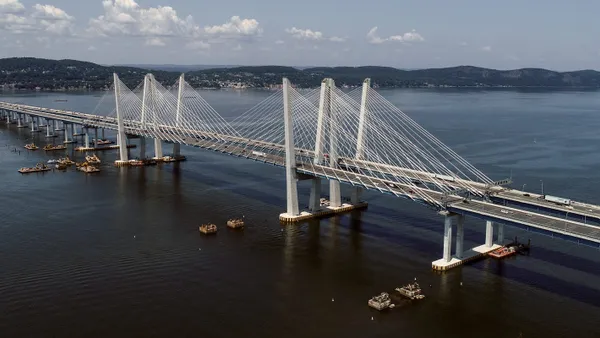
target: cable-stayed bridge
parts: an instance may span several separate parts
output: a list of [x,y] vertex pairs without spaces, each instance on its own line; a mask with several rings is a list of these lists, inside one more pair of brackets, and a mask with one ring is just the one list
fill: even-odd
[[[60,121],[64,126],[65,143],[70,143],[68,127],[83,126],[86,149],[90,148],[88,130],[96,130],[96,141],[99,129],[116,130],[119,149],[118,165],[127,165],[130,153],[124,146],[132,136],[140,138],[140,157],[145,158],[145,139],[154,139],[155,158],[163,157],[163,140],[173,144],[173,155],[179,155],[181,144],[212,150],[285,168],[287,211],[279,217],[286,221],[295,221],[329,212],[343,211],[361,205],[361,192],[366,189],[413,200],[444,214],[444,251],[442,260],[434,262],[434,267],[442,269],[460,264],[464,260],[494,249],[504,242],[504,224],[514,226],[600,248],[600,207],[579,202],[557,203],[548,201],[539,195],[518,191],[504,187],[512,183],[510,179],[495,182],[432,135],[374,90],[367,78],[361,88],[348,92],[339,90],[332,79],[324,79],[320,88],[301,92],[292,87],[287,79],[283,80],[282,88],[237,118],[227,121],[216,111],[182,77],[173,86],[165,87],[148,74],[140,85],[132,90],[123,84],[115,73],[113,88],[101,99],[115,102],[112,110],[89,114],[71,111],[0,102],[2,118],[23,128],[29,122],[32,132],[39,131],[41,118],[46,120],[47,136],[51,136],[51,126]],[[486,220],[486,244],[471,250],[463,250],[463,224],[465,216],[472,216]],[[308,211],[299,210],[297,183],[305,180],[311,180],[311,193]],[[325,206],[320,199],[322,180],[329,180],[329,203]],[[342,200],[340,183],[352,185],[349,203]],[[457,220],[456,249],[452,256],[453,220]],[[494,228],[498,237],[494,245]]]

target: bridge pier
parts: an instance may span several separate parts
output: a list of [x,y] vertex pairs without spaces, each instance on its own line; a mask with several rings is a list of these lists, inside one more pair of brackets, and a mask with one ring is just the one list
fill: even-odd
[[492,247],[493,243],[493,237],[494,231],[493,222],[491,221],[486,221],[486,229],[485,246],[489,248],[490,247]]
[[94,128],[95,135],[94,142],[94,147],[97,148],[98,146],[98,128],[96,128],[98,127]]
[[39,119],[37,122],[32,115],[31,120],[31,133],[39,132],[39,129],[36,128],[36,122],[38,126],[39,124]]
[[163,158],[162,144],[162,140],[154,138],[154,145],[155,155],[154,159],[159,159]]
[[[493,224],[490,220],[486,222],[486,243],[468,250],[464,252],[464,215],[456,214],[445,211],[441,211],[440,214],[444,216],[444,231],[443,254],[442,258],[432,262],[432,269],[439,271],[443,271],[448,270],[466,263],[486,256],[490,252],[500,247],[500,245],[492,244],[488,245],[489,238],[489,233],[493,233]],[[452,228],[452,218],[457,218],[456,250],[455,255],[451,256]],[[488,231],[491,227],[492,231]]]
[[120,108],[119,98],[120,94],[120,81],[117,74],[113,72],[115,99],[115,105],[117,120],[117,139],[119,147],[119,152],[120,156],[119,160],[115,161],[115,165],[126,165],[128,162],[128,155],[127,142],[123,120],[123,116],[121,115]]
[[173,157],[179,157],[181,152],[180,149],[180,144],[178,143],[173,143]]
[[464,215],[458,215],[457,229],[456,238],[456,249],[455,254],[458,259],[462,259],[463,257],[464,233],[464,219],[465,219]]
[[84,147],[86,148],[90,148],[89,136],[87,128],[86,127],[86,132],[84,134]]
[[309,202],[309,211],[314,212],[319,211],[321,208],[321,204],[320,200],[321,196],[321,179],[317,177],[316,177],[311,180],[311,188]]
[[143,136],[141,136],[140,139],[140,147],[139,158],[143,160],[146,158],[146,138]]
[[[64,139],[63,143],[65,144],[69,144],[77,142],[71,137],[71,139],[69,139],[69,124],[63,122],[64,130]],[[71,125],[72,127],[72,124]]]
[[497,244],[499,245],[503,245],[504,243],[504,224],[498,223],[496,223],[497,229]]
[[56,136],[52,133],[52,131],[51,124],[49,120],[46,120],[47,125],[46,126],[46,138],[51,138]]

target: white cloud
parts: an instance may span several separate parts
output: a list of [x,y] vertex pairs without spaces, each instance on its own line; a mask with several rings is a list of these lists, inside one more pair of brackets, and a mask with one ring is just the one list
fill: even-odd
[[103,0],[102,5],[104,10],[104,14],[90,20],[89,25],[88,32],[96,35],[105,36],[124,35],[154,37],[179,36],[188,36],[200,33],[200,27],[195,24],[192,17],[180,18],[175,10],[169,6],[163,6],[144,8],[140,7],[134,0]]
[[480,49],[485,52],[490,52],[492,49],[492,47],[490,46],[485,46]]
[[367,34],[367,41],[372,44],[381,44],[388,41],[411,42],[415,42],[424,41],[424,38],[418,33],[414,30],[403,34],[390,36],[386,38],[382,38],[377,35],[378,26],[374,26]]
[[263,29],[259,26],[259,22],[254,19],[242,19],[238,16],[234,16],[229,19],[229,21],[221,25],[207,26],[204,29],[204,33],[214,38],[232,39],[251,39],[262,35]]
[[87,50],[90,51],[96,51],[97,49],[96,47],[92,45],[93,46],[89,46]]
[[0,13],[6,13],[17,14],[21,13],[25,11],[25,6],[18,0],[0,0]]
[[282,44],[286,43],[282,40],[279,40],[275,41],[275,44]]
[[468,46],[468,43],[466,42],[462,42],[461,41],[460,46],[464,46],[462,47],[467,46]]
[[188,43],[185,46],[186,49],[195,50],[203,50],[210,49],[210,44],[199,40],[195,40]]
[[326,40],[334,42],[342,42],[346,41],[346,38],[339,37],[335,36],[326,38],[323,33],[319,31],[315,31],[310,29],[301,29],[294,27],[291,28],[285,29],[285,32],[289,34],[294,38],[299,40],[316,41],[321,41]]
[[239,44],[231,50],[236,51],[241,51],[243,49],[241,45]]
[[73,22],[74,18],[61,9],[51,5],[43,5],[37,4],[32,7],[30,14],[23,5],[17,0],[0,0],[0,29],[6,30],[16,34],[20,34],[28,32],[44,32],[55,35],[73,35]]
[[154,37],[156,38],[147,38],[145,44],[146,45],[148,46],[159,47],[165,46],[166,44],[163,39]]

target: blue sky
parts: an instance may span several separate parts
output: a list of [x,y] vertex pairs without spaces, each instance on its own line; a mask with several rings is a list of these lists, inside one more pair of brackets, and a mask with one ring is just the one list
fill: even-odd
[[405,1],[305,0],[301,1],[273,0],[224,0],[218,1],[180,0],[0,0],[0,57],[27,56],[82,59],[105,64],[143,63],[178,64],[236,64],[251,65],[272,64],[301,66],[312,65],[335,66],[383,65],[404,68],[440,67],[460,65],[472,65],[503,69],[526,67],[541,67],[559,70],[600,69],[600,24],[596,18],[600,10],[600,2],[592,0],[546,1],[437,0]]

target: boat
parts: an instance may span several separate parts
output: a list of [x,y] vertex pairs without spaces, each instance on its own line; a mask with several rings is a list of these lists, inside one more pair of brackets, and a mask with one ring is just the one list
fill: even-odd
[[111,144],[114,142],[106,139],[97,139],[99,140],[93,139],[93,142],[97,144],[95,145],[104,145]]
[[128,161],[128,164],[131,166],[144,166],[144,161],[137,159],[132,159]]
[[174,162],[177,160],[173,157],[169,156],[166,156],[162,157],[161,161],[166,162]]
[[62,163],[57,163],[56,165],[55,163],[55,168],[59,170],[65,170],[67,169],[67,165],[66,165]]
[[199,227],[199,231],[205,234],[212,234],[217,232],[217,226],[214,224],[203,224]]
[[64,145],[53,145],[49,144],[45,146],[44,145],[43,150],[48,151],[64,150],[68,148]]
[[94,166],[84,163],[86,164],[81,166],[77,169],[80,171],[87,173],[95,173],[100,171],[100,169]]
[[55,164],[59,163],[60,160],[56,159],[51,159],[46,162],[49,164]]
[[90,156],[89,155],[85,157],[87,162],[91,164],[100,164],[101,162],[101,161],[95,154]]
[[61,164],[68,166],[75,164],[74,160],[73,162],[68,156],[64,158],[60,158],[58,163]]
[[379,311],[389,308],[391,304],[391,300],[388,293],[384,292],[383,291],[380,295],[376,296],[375,296],[368,301],[368,305],[373,308],[377,309]]
[[510,246],[512,247],[502,247],[495,250],[487,254],[490,256],[498,259],[513,255],[517,253],[517,251],[514,247]]
[[407,284],[407,285],[394,289],[398,292],[403,296],[412,300],[425,298],[425,296],[421,293],[421,289],[418,283],[414,282],[415,283]]
[[157,163],[158,162],[154,159],[146,159],[142,160],[144,163],[144,165],[156,165]]
[[33,143],[29,144],[27,144],[23,147],[29,150],[37,150],[38,148],[38,146],[37,146]]
[[44,164],[40,163],[39,163],[34,167],[29,168],[25,167],[21,168],[17,171],[23,174],[27,173],[42,172],[53,170]]
[[53,101],[58,102],[68,102],[68,100],[66,99],[56,99]]
[[243,219],[239,218],[240,219],[229,219],[227,222],[227,226],[231,228],[239,228],[244,227],[244,223]]

